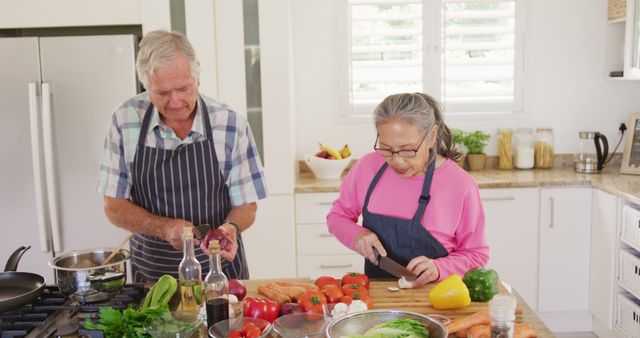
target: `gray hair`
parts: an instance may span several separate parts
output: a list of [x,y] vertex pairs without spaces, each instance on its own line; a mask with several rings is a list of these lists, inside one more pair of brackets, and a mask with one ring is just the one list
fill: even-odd
[[396,119],[404,120],[416,127],[424,134],[430,131],[434,125],[438,125],[438,132],[436,137],[437,151],[440,155],[456,160],[461,154],[453,147],[450,130],[445,124],[442,117],[442,109],[439,103],[432,97],[423,93],[402,93],[388,96],[374,109],[374,120],[376,128],[380,125],[391,120]]
[[178,52],[182,53],[186,57],[189,62],[192,76],[196,79],[199,79],[200,65],[196,53],[188,39],[182,34],[178,32],[171,32],[163,30],[156,30],[147,33],[140,42],[136,65],[138,77],[143,86],[147,88],[149,79],[149,75],[153,73],[157,67],[173,62]]

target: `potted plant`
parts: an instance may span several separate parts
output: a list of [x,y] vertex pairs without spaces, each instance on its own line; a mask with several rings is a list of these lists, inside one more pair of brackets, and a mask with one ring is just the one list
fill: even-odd
[[464,168],[464,163],[466,155],[465,151],[466,151],[464,144],[465,133],[463,130],[456,128],[451,128],[450,131],[452,139],[452,143],[453,143],[456,150],[460,152],[460,157],[455,162],[462,168]]
[[466,134],[463,142],[467,150],[467,156],[469,164],[469,169],[473,171],[479,170],[483,170],[485,166],[486,158],[486,154],[484,154],[484,149],[486,145],[490,138],[490,135],[481,131],[475,131]]

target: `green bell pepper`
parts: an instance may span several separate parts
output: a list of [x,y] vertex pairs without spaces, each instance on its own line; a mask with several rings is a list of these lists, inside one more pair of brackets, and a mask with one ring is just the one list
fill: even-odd
[[479,268],[468,271],[462,280],[469,290],[470,296],[472,301],[483,302],[489,302],[499,291],[499,275],[494,269],[488,269]]

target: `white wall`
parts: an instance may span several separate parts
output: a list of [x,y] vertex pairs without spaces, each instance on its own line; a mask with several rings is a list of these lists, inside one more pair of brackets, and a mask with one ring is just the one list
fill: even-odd
[[[611,148],[617,142],[619,124],[627,121],[628,112],[640,111],[640,81],[614,81],[605,79],[604,60],[605,33],[607,29],[607,1],[559,0],[526,0],[525,47],[525,81],[524,110],[520,117],[510,118],[471,119],[446,118],[449,126],[470,130],[481,129],[494,135],[499,127],[553,127],[557,153],[574,153],[577,144],[579,130],[597,130],[607,135]],[[357,157],[371,150],[375,137],[373,122],[347,124],[338,122],[339,96],[336,74],[340,56],[336,51],[336,15],[331,5],[337,1],[318,1],[292,0],[295,106],[297,154],[316,151],[318,141],[337,147],[347,143],[351,145]],[[497,145],[492,140],[487,149],[488,154],[497,154]]]

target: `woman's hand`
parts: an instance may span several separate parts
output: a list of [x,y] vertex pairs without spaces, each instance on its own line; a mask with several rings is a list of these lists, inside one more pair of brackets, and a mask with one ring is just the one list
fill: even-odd
[[376,234],[366,228],[358,234],[354,240],[354,245],[355,251],[364,257],[370,260],[370,261],[377,266],[378,262],[375,256],[374,247],[379,252],[382,257],[387,255],[386,251],[379,240]]
[[433,259],[431,259],[424,256],[419,256],[412,259],[407,266],[407,269],[413,272],[419,277],[414,281],[414,287],[419,287],[433,281],[437,280],[439,277],[439,271]]

